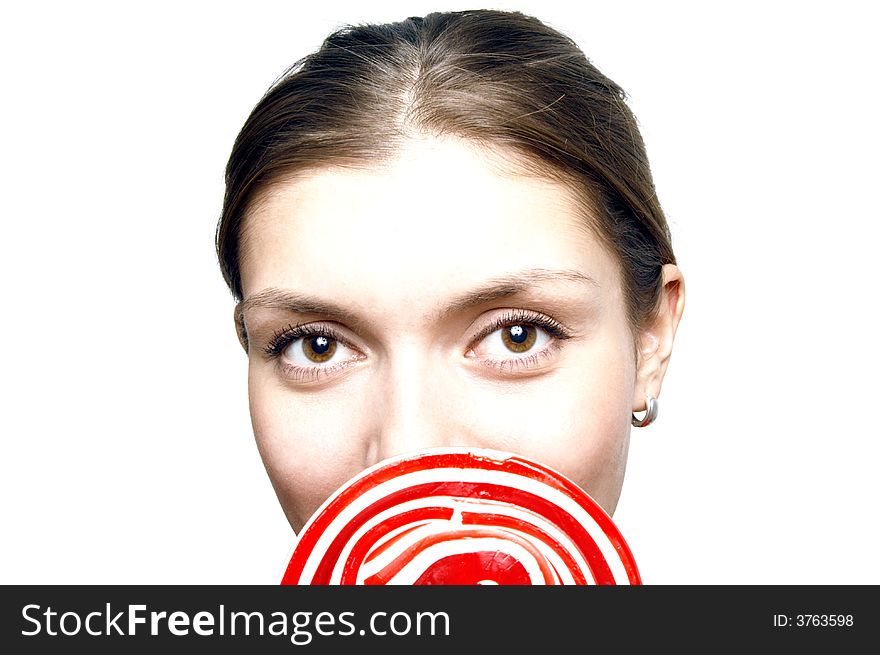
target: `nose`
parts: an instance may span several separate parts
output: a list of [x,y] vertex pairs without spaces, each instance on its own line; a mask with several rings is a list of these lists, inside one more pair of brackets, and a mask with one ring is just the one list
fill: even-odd
[[395,359],[389,362],[373,386],[372,397],[373,433],[367,457],[367,466],[387,458],[426,449],[459,444],[468,439],[461,430],[463,426],[456,416],[454,409],[455,385],[449,373],[425,356],[414,353],[397,353]]

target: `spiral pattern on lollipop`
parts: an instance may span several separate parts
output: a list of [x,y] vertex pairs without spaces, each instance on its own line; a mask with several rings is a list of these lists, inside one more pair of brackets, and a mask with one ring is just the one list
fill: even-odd
[[635,562],[619,531],[601,507],[576,484],[552,470],[521,457],[490,451],[447,449],[387,460],[362,473],[338,490],[309,521],[300,534],[281,584],[641,584]]

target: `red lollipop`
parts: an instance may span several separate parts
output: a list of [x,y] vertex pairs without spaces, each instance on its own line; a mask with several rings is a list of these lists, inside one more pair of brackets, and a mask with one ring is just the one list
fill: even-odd
[[331,496],[302,529],[281,584],[641,584],[637,568],[628,546],[608,515],[583,489],[552,469],[518,456],[489,450],[439,449],[385,460],[356,476]]

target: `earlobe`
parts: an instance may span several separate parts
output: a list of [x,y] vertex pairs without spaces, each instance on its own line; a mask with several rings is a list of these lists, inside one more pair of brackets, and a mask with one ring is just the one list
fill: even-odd
[[666,264],[662,270],[662,285],[660,303],[656,317],[640,332],[638,344],[638,361],[637,376],[633,400],[633,411],[646,411],[648,403],[645,397],[659,398],[661,388],[671,355],[675,334],[684,309],[684,276],[675,264]]
[[248,354],[249,347],[248,342],[247,332],[245,327],[242,309],[242,303],[237,303],[234,309],[234,320],[236,332],[238,339],[246,354]]

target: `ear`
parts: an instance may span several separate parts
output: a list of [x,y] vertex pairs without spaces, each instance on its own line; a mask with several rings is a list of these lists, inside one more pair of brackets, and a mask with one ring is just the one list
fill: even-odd
[[236,332],[238,339],[246,354],[248,354],[249,348],[246,328],[244,322],[244,318],[242,310],[242,303],[240,302],[234,307],[234,319]]
[[658,398],[671,355],[675,334],[684,309],[685,299],[684,276],[675,264],[665,264],[662,269],[662,285],[660,303],[657,314],[639,332],[637,346],[637,374],[633,400],[633,412],[646,410],[645,394]]

